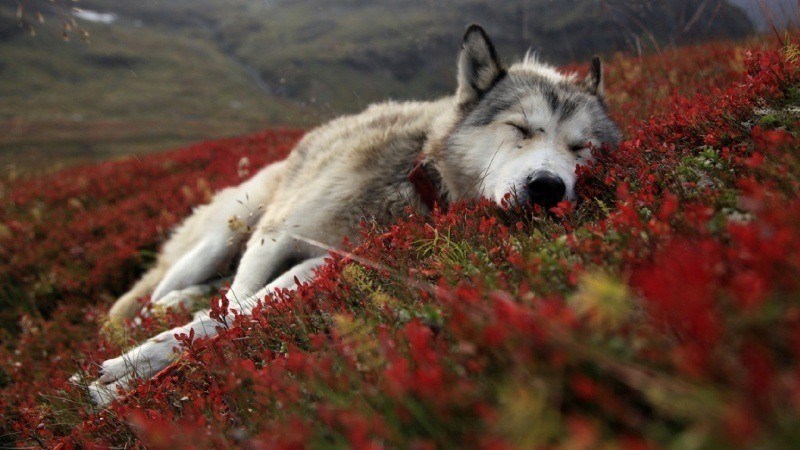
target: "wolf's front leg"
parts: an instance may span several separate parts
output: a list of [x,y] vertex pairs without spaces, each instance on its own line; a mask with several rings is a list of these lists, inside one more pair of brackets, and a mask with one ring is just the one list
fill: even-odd
[[259,226],[249,239],[230,288],[226,295],[232,308],[243,310],[252,307],[252,301],[265,286],[269,287],[282,273],[288,264],[300,258],[309,259],[325,254],[324,250],[312,247],[291,237],[285,232],[280,229],[276,230],[269,225],[259,224]]
[[[102,362],[99,378],[89,385],[89,392],[96,405],[104,407],[114,400],[137,378],[148,379],[180,357],[176,350],[180,345],[174,335],[185,333],[189,334],[193,329],[195,337],[209,337],[217,334],[217,328],[221,324],[204,314],[198,314],[192,322],[186,325],[166,331],[150,339],[141,345],[116,358]],[[239,314],[249,314],[257,302],[276,289],[288,289],[295,286],[295,279],[303,282],[312,279],[314,269],[324,264],[324,257],[313,258],[296,265],[278,277],[255,296],[250,297],[247,302],[240,302]],[[233,320],[232,314],[226,319]]]

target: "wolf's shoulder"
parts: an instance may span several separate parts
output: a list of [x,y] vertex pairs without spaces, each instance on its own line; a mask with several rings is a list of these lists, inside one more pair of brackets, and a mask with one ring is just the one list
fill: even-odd
[[359,113],[341,116],[309,131],[293,152],[296,157],[305,156],[311,153],[327,152],[335,147],[355,149],[366,146],[379,146],[383,142],[387,142],[427,133],[436,126],[436,121],[444,115],[448,115],[455,107],[454,98],[446,97],[435,101],[388,101],[371,105]]

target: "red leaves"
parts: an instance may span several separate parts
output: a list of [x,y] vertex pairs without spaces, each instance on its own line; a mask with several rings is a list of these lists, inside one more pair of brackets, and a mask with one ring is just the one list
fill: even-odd
[[703,346],[713,345],[719,337],[719,327],[714,299],[712,295],[714,286],[721,274],[717,268],[721,255],[720,249],[712,242],[697,243],[677,242],[669,246],[657,255],[652,265],[639,271],[634,276],[634,286],[638,287],[649,301],[648,306],[654,309],[653,314],[681,334],[685,334],[683,338]]
[[675,355],[679,368],[694,376],[701,376],[708,371],[708,352],[717,343],[721,333],[721,324],[714,296],[714,287],[721,275],[716,267],[720,259],[720,251],[713,242],[697,243],[678,242],[671,245],[657,255],[652,265],[639,271],[634,276],[633,284],[640,289],[647,300],[645,306],[666,333],[673,332],[677,334],[680,344]]

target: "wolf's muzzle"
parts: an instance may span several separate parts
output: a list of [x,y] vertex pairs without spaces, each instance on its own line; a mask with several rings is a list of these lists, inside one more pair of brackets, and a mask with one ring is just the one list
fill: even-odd
[[538,205],[546,209],[549,209],[555,206],[564,199],[566,188],[565,184],[561,178],[554,174],[549,172],[540,172],[533,175],[529,180],[526,187],[528,199],[531,204]]

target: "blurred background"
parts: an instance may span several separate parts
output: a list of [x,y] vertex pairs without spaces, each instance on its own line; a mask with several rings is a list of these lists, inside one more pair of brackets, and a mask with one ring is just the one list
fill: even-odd
[[199,140],[244,134],[275,126],[308,127],[342,113],[358,111],[370,103],[385,99],[427,99],[449,94],[454,88],[455,61],[464,28],[473,21],[484,25],[505,57],[518,57],[529,48],[538,52],[548,61],[559,64],[585,61],[593,54],[610,55],[616,52],[639,54],[658,52],[666,48],[717,39],[743,39],[797,25],[798,0],[190,0],[0,0],[0,166],[27,173],[82,162],[165,150]]

